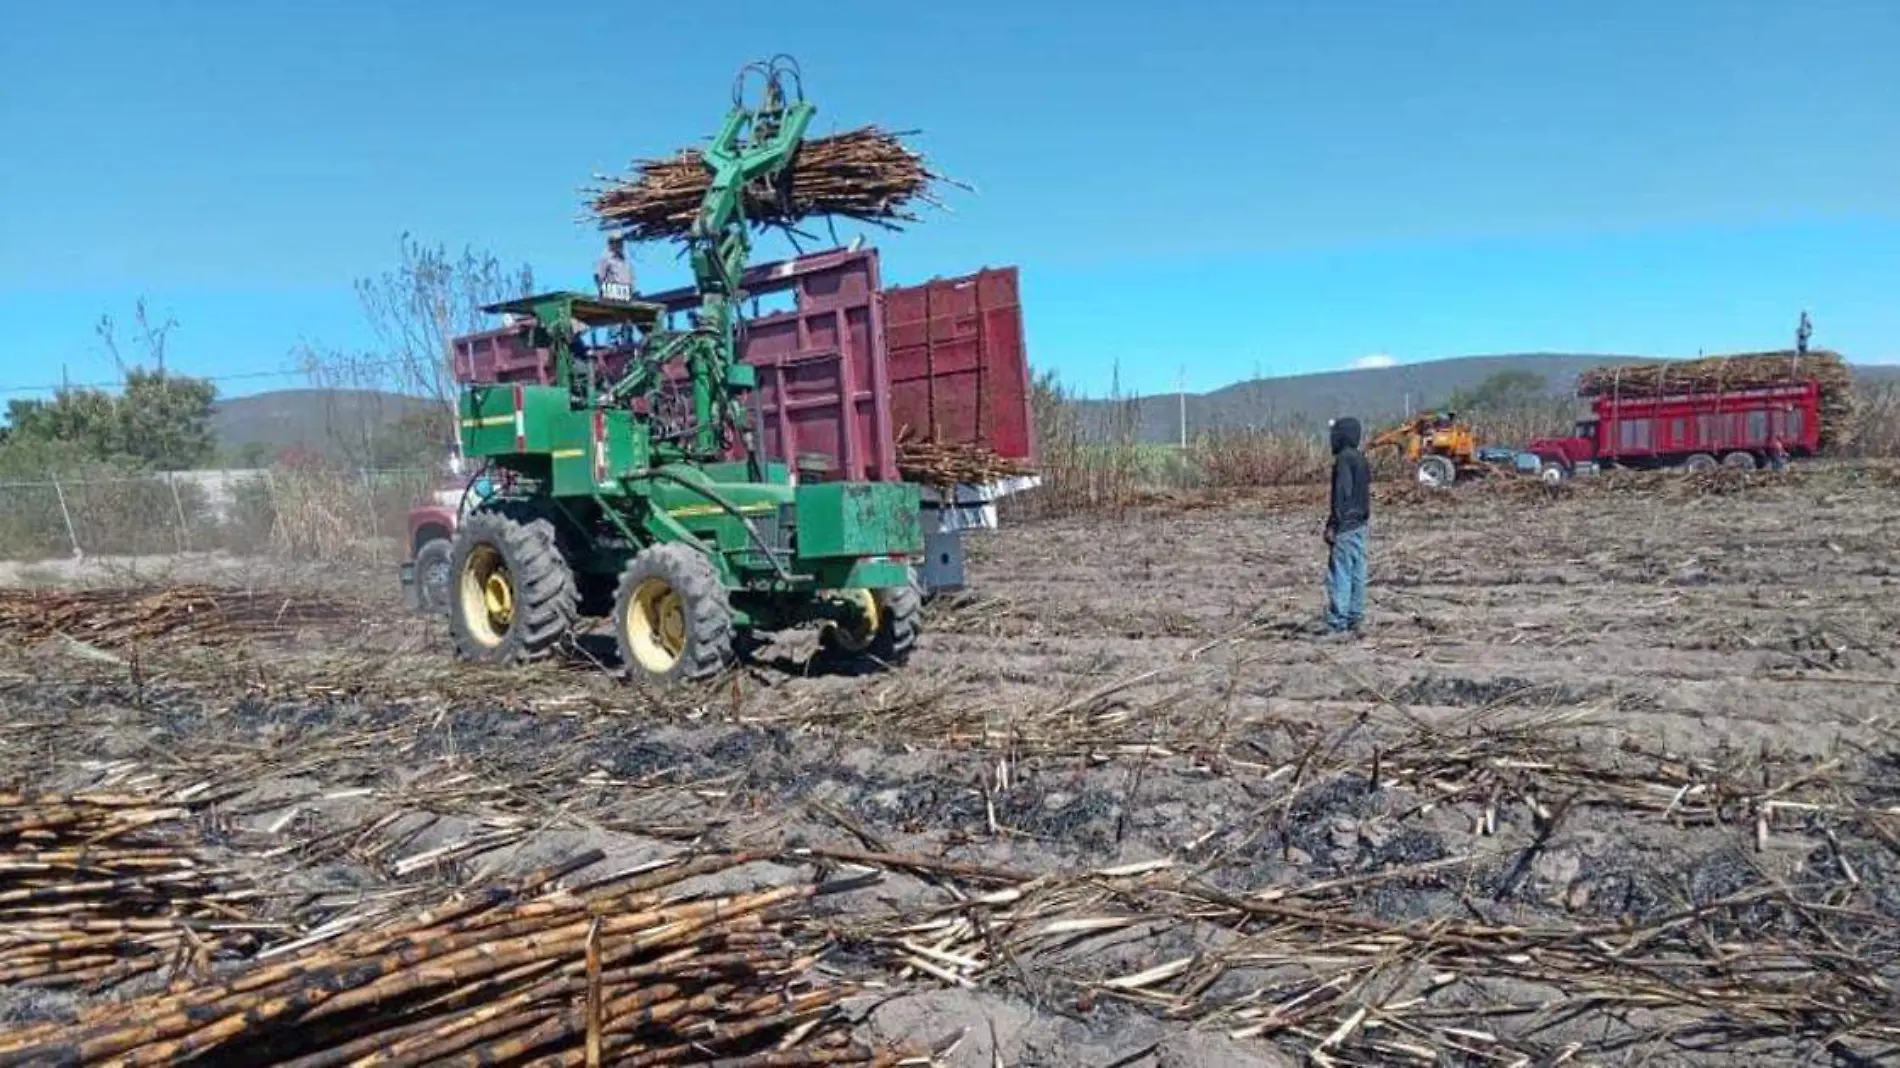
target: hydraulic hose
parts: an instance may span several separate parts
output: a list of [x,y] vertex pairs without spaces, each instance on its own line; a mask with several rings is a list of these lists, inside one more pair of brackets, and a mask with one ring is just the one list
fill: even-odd
[[752,542],[771,564],[778,577],[789,584],[795,580],[750,521],[737,507],[712,490],[664,469],[649,469],[625,477],[632,479],[644,477],[663,479],[699,494],[739,521]]

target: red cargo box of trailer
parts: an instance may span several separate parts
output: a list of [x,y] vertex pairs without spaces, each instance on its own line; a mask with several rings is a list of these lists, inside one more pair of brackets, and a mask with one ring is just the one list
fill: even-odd
[[960,278],[934,279],[921,285],[889,288],[883,295],[893,422],[923,438],[958,444],[983,444],[1004,457],[1034,463],[1034,444],[1029,373],[1025,353],[1017,268],[987,268]]
[[[1016,268],[1009,267],[907,287],[882,289],[876,250],[823,252],[751,268],[742,283],[750,299],[790,294],[791,309],[757,312],[745,318],[744,361],[758,369],[758,387],[751,402],[760,425],[762,450],[772,460],[796,464],[801,458],[824,457],[832,479],[898,481],[896,437],[903,426],[945,442],[984,444],[1011,458],[1033,461],[1033,431]],[[643,296],[678,315],[698,305],[697,294],[685,289]]]

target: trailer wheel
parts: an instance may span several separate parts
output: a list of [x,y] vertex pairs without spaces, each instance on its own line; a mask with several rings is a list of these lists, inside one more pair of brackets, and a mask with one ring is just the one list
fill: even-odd
[[1437,455],[1428,455],[1420,459],[1416,473],[1417,482],[1431,488],[1439,488],[1448,487],[1453,484],[1457,476],[1456,466],[1448,457]]
[[892,589],[850,591],[848,595],[860,599],[865,625],[856,630],[829,622],[821,628],[819,638],[821,655],[828,661],[854,661],[867,659],[893,666],[904,664],[915,647],[921,628],[923,591],[913,568],[906,585]]
[[518,505],[506,504],[477,511],[458,529],[450,562],[451,594],[448,606],[452,641],[458,655],[467,660],[500,663],[524,662],[545,657],[570,630],[575,619],[576,599],[574,576],[559,550],[553,523]]
[[1753,454],[1745,451],[1737,451],[1729,453],[1723,460],[1723,466],[1740,470],[1754,470],[1759,466]]
[[1695,472],[1713,469],[1718,465],[1714,457],[1706,453],[1697,453],[1688,457],[1684,464],[1687,471]]
[[734,661],[733,617],[727,587],[703,553],[689,544],[671,543],[651,546],[636,555],[623,572],[615,598],[614,631],[622,660],[630,674],[642,675],[665,684],[697,682],[715,677]]

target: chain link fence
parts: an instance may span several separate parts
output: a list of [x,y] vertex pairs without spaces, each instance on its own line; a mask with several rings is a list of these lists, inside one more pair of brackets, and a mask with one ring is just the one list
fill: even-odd
[[404,554],[408,512],[435,490],[435,474],[426,470],[353,470],[273,470],[169,473],[145,476],[47,475],[44,479],[0,481],[0,559],[23,562],[109,556],[149,556],[213,552],[258,556],[275,555],[304,560],[394,561]]

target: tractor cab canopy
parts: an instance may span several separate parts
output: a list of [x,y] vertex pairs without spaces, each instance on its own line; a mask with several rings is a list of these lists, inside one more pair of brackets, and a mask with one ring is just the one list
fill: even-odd
[[574,292],[553,291],[486,305],[482,310],[489,314],[503,314],[530,317],[549,327],[564,323],[575,323],[587,329],[617,326],[634,326],[645,332],[653,330],[662,320],[667,311],[664,305],[649,302],[611,300]]

